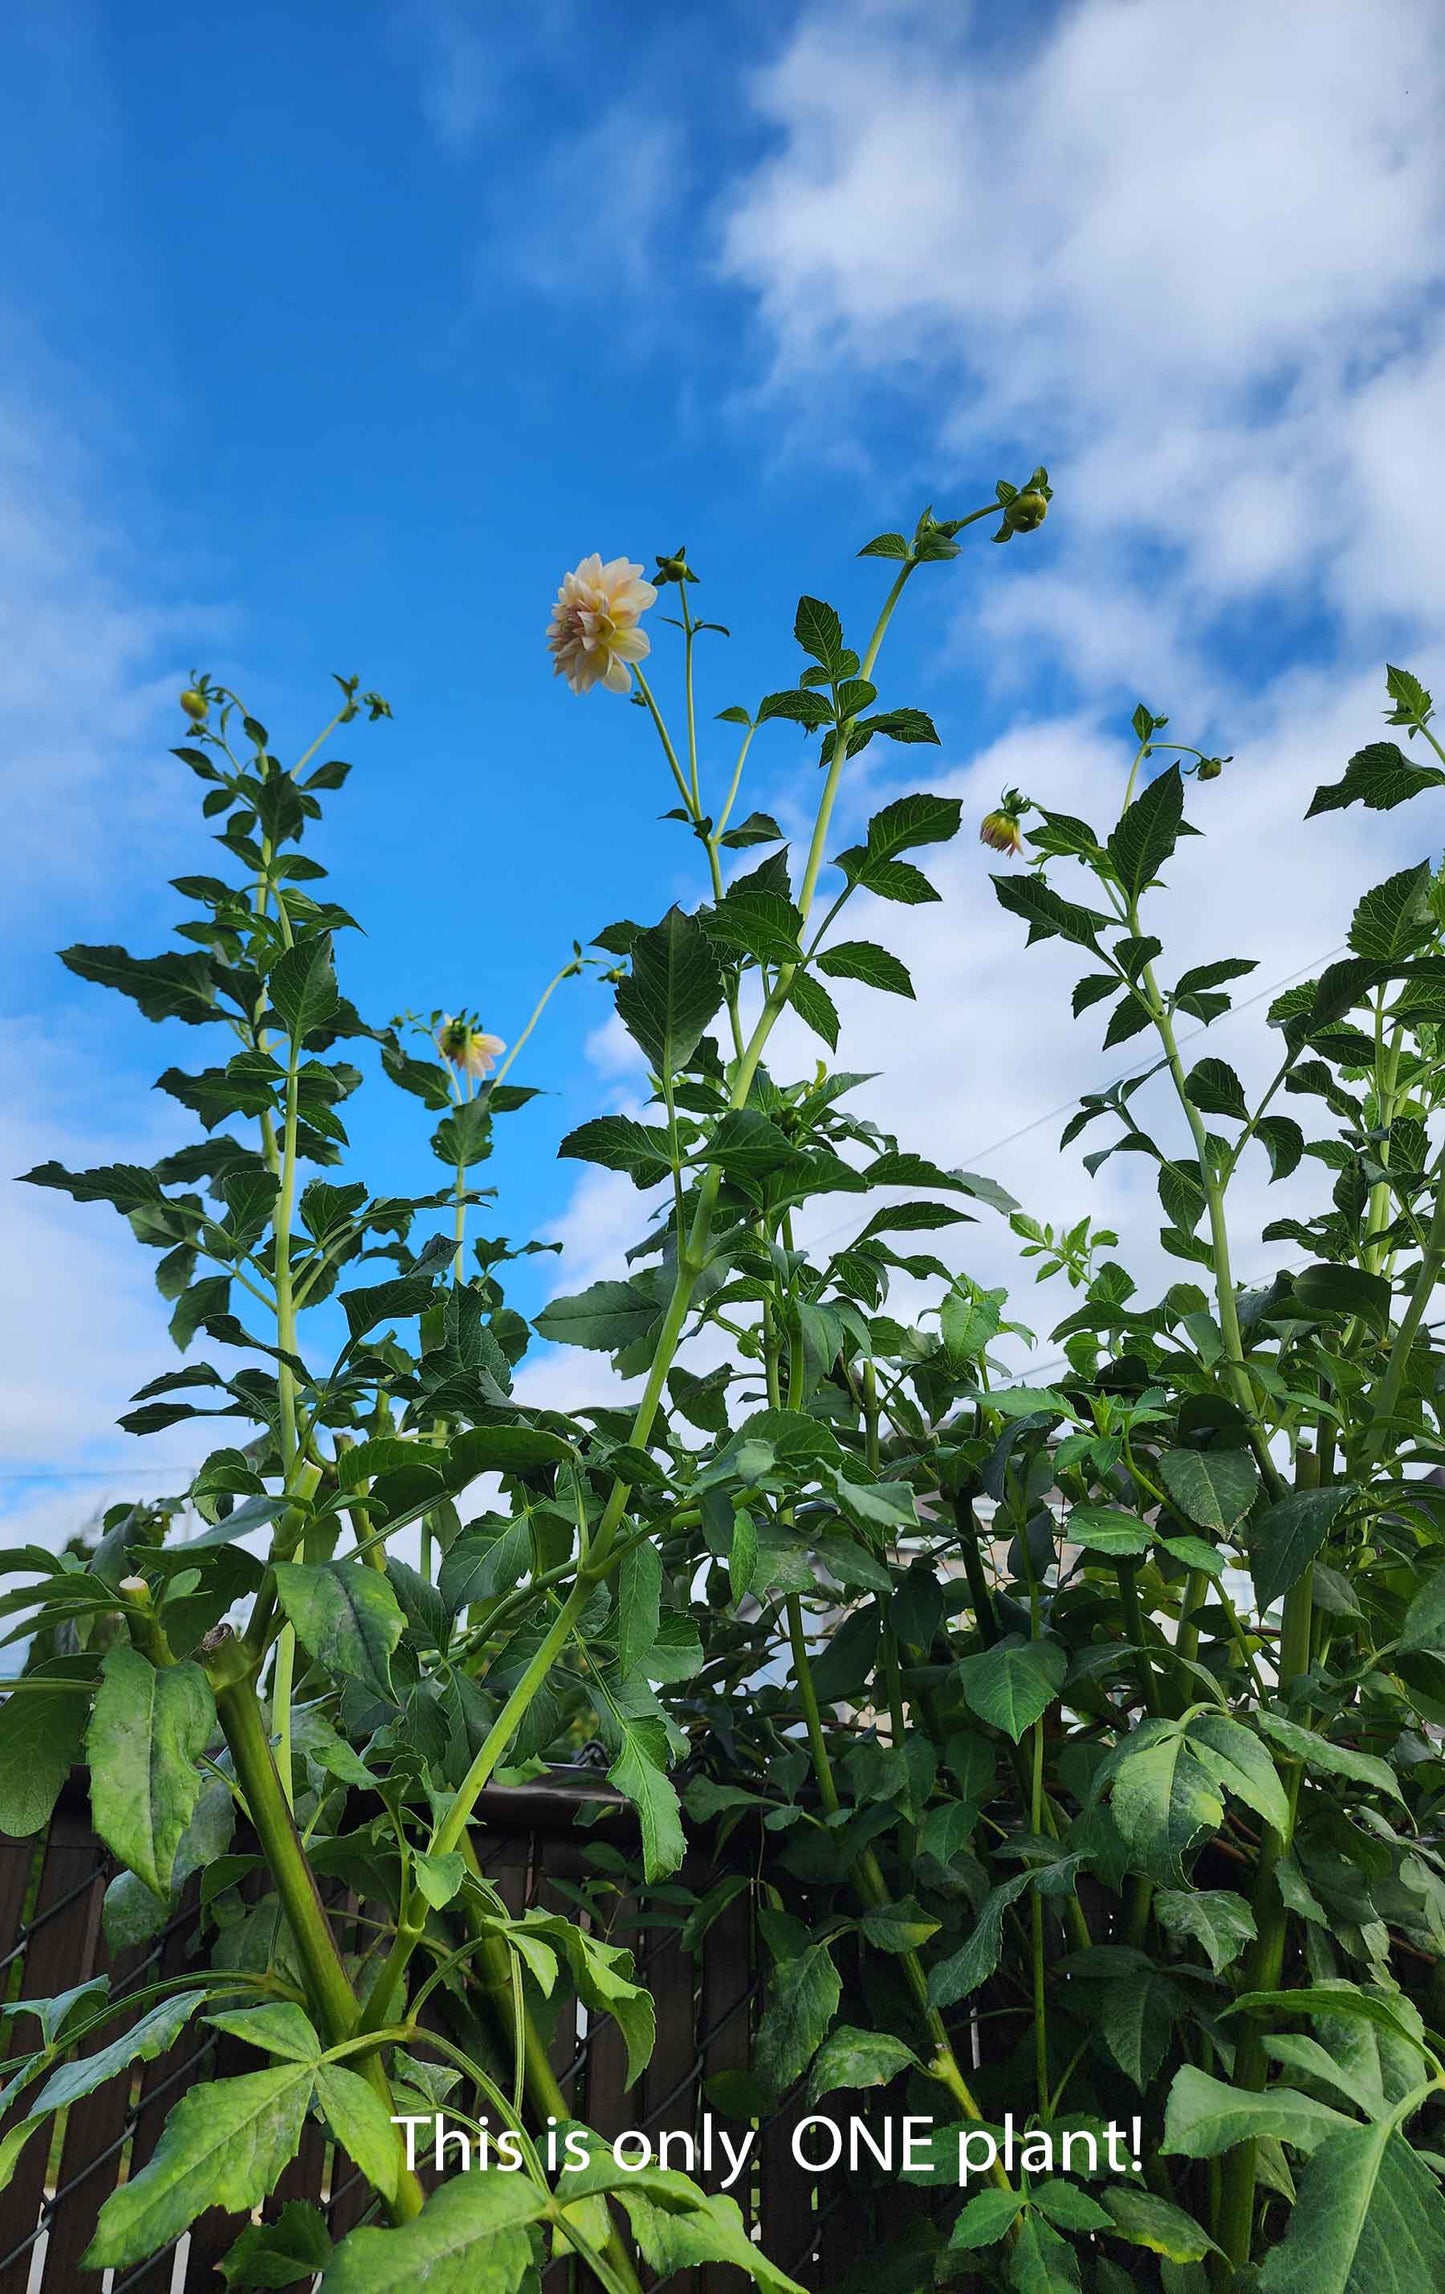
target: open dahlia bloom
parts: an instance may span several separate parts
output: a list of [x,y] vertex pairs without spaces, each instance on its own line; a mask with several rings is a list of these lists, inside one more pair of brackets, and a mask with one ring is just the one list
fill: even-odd
[[638,626],[640,615],[657,600],[656,586],[642,579],[642,567],[621,557],[604,564],[595,552],[564,577],[553,610],[547,640],[554,657],[554,674],[565,676],[572,691],[580,694],[600,681],[611,691],[624,694],[631,686],[630,664],[644,659],[650,651],[650,639]]
[[446,1018],[437,1031],[435,1040],[442,1057],[457,1070],[477,1079],[488,1077],[496,1059],[506,1048],[503,1040],[475,1026],[464,1016]]

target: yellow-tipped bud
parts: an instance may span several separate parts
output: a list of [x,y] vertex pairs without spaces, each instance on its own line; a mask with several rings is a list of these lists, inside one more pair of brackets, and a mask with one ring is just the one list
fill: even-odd
[[998,807],[985,816],[980,827],[980,841],[992,849],[1010,856],[1017,856],[1022,850],[1022,817],[1031,808],[1029,799],[1019,790],[1009,787],[1001,796]]
[[209,715],[209,703],[205,694],[192,686],[182,691],[179,697],[182,709],[194,723],[204,723]]

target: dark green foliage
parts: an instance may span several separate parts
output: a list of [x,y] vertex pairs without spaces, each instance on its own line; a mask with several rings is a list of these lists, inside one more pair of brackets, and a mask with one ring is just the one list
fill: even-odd
[[[166,2047],[193,2006],[258,2061],[179,2099],[159,2143],[102,2210],[87,2268],[128,2271],[209,2207],[259,2208],[315,2115],[371,2182],[379,2214],[336,2247],[304,2207],[241,2228],[221,2271],[231,2286],[526,2288],[566,2253],[633,2294],[622,2227],[658,2276],[720,2262],[790,2294],[732,2206],[679,2176],[613,2166],[455,2177],[422,2206],[391,2121],[456,2094],[458,2113],[561,2119],[543,2023],[566,1994],[616,2025],[634,2080],[653,2048],[653,2010],[629,1951],[607,1939],[619,1887],[652,1889],[646,1919],[693,1948],[730,1906],[752,1905],[764,1992],[739,2108],[866,2093],[938,2122],[936,2166],[911,2175],[918,2210],[858,2283],[1169,2294],[1415,2294],[1445,2274],[1440,1973],[1445,1956],[1445,1521],[1440,1320],[1445,902],[1426,860],[1364,893],[1343,959],[1269,1005],[1270,1082],[1184,1038],[1225,1018],[1248,957],[1167,966],[1161,878],[1188,896],[1184,783],[1222,770],[1141,703],[1125,804],[1107,834],[1010,791],[1034,858],[994,880],[1007,913],[1080,954],[1076,1014],[1107,1003],[1106,1042],[1136,1045],[1136,1070],[1085,1097],[1064,1138],[1142,1157],[1176,1278],[1155,1298],[1088,1218],[1055,1226],[852,1109],[855,1074],[774,1071],[787,1011],[833,1050],[841,1023],[822,978],[926,997],[890,949],[836,928],[857,892],[911,904],[940,896],[909,854],[956,835],[957,799],[901,794],[821,876],[841,776],[869,740],[931,741],[930,719],[882,692],[879,646],[903,582],[956,554],[968,522],[925,516],[866,545],[898,578],[860,653],[828,604],[799,603],[800,682],[721,722],[818,733],[818,808],[806,857],[778,848],[729,884],[733,853],[783,841],[771,815],[704,811],[701,755],[665,750],[683,825],[707,857],[703,899],[601,935],[619,1013],[651,1070],[649,1106],[583,1121],[559,1151],[632,1180],[652,1211],[624,1266],[522,1319],[501,1287],[513,1245],[468,1235],[497,1121],[528,1105],[473,1014],[366,1025],[336,986],[348,922],[297,845],[345,768],[283,769],[259,724],[202,679],[189,764],[236,880],[194,875],[184,954],[71,950],[70,967],[163,1018],[226,1031],[222,1054],[161,1081],[207,1135],[154,1165],[29,1177],[120,1211],[157,1259],[177,1345],[207,1352],[136,1396],[135,1431],[214,1413],[239,1421],[175,1504],[113,1511],[93,1552],[9,1554],[4,1604],[28,1667],[0,1712],[0,1824],[38,1832],[74,1759],[88,1758],[95,1819],[124,1867],[105,1912],[117,1948],[154,1936],[190,1874],[202,1875],[193,1992],[178,2005],[97,1987],[4,2010],[22,2029],[0,2175],[63,2107]],[[466,1855],[479,1793],[587,1749],[635,1812],[637,1852],[584,1837],[575,1906],[511,1913]],[[445,1186],[392,1199],[350,1178],[343,1110],[366,1070],[328,1055],[344,1039],[423,1108]],[[1143,2172],[1029,2165],[960,2191],[948,2133],[1011,2119],[1018,2130],[1142,2125]],[[1024,1251],[1073,1292],[1036,1368],[1005,1296],[958,1271],[972,1218],[1005,1217]],[[611,1357],[631,1396],[564,1414],[520,1401],[512,1378],[533,1337]],[[1427,798],[1445,772],[1376,743],[1314,807]],[[1293,1182],[1254,1287],[1237,1287],[1236,1176]],[[1038,531],[1050,501],[1044,471],[984,505],[1002,540]],[[312,1883],[334,1874],[379,1913],[346,1959]],[[1428,693],[1392,669],[1390,721],[1437,758]],[[662,561],[693,676],[692,570],[681,552]],[[686,1808],[713,1865],[697,1891],[679,1882]],[[261,1857],[231,1855],[232,1785],[254,1821]],[[340,722],[385,707],[343,679]]]

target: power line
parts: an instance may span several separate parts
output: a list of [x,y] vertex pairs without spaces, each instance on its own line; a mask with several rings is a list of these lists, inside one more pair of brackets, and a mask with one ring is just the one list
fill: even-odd
[[169,1478],[175,1469],[169,1467],[120,1465],[112,1469],[38,1469],[34,1471],[19,1470],[0,1472],[0,1482],[39,1482],[70,1483],[83,1480],[127,1480],[142,1476]]

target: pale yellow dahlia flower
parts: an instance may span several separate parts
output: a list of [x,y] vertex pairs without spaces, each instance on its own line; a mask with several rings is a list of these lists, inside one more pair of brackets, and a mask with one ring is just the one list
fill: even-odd
[[611,692],[626,693],[631,685],[630,663],[641,661],[650,653],[650,639],[638,626],[640,615],[657,600],[657,588],[641,578],[642,567],[621,557],[604,564],[595,552],[564,577],[553,609],[547,641],[554,656],[554,674],[564,676],[573,692],[585,692],[600,680]]
[[503,1040],[474,1026],[464,1017],[443,1020],[435,1038],[440,1055],[456,1069],[480,1080],[489,1075],[496,1059],[506,1048]]

